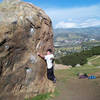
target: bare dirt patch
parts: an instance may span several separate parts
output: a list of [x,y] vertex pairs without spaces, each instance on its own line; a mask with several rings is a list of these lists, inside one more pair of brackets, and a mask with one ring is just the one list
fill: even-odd
[[60,95],[59,96],[54,98],[54,100],[100,100],[100,79],[99,78],[95,80],[81,79],[80,80],[78,79],[70,80],[63,84],[64,83],[57,83],[57,87],[61,87],[61,85],[63,85],[62,88],[59,88],[60,92]]
[[55,70],[62,69],[69,69],[73,67],[71,66],[70,66],[59,64],[55,64]]

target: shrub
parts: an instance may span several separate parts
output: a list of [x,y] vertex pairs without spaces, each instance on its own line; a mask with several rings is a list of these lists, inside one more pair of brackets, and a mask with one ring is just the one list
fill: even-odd
[[87,58],[91,57],[95,55],[100,55],[100,46],[96,47],[94,47],[90,50],[83,51],[79,53],[74,53],[70,55],[67,55],[63,57],[57,59],[54,61],[58,64],[70,65],[74,67],[76,67],[74,66],[78,64],[82,65],[87,63]]

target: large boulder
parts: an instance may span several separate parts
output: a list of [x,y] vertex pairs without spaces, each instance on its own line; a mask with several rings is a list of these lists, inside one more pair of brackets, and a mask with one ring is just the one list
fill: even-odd
[[45,13],[44,11],[37,7],[29,3],[22,2],[19,0],[4,0],[0,5],[0,100],[24,100],[24,98],[29,98],[41,93],[51,92],[54,90],[54,86],[52,82],[51,81],[47,79],[46,70],[46,63],[44,60],[37,56],[37,52],[39,52],[43,54],[46,54],[46,50],[50,47],[53,51],[53,38],[52,23],[50,19]]

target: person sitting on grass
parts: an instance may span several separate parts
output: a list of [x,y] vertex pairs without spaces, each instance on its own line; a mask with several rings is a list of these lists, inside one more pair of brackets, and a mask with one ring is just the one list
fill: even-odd
[[54,55],[52,54],[52,50],[50,49],[47,50],[47,55],[43,55],[39,53],[38,52],[38,56],[39,56],[45,60],[47,64],[47,78],[55,83],[56,83],[56,79],[54,73]]

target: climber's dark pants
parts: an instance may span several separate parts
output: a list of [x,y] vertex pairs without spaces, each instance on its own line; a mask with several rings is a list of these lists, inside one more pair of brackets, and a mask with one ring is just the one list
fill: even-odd
[[52,80],[53,82],[55,80],[54,69],[54,67],[50,68],[52,69],[47,69],[47,75],[48,79]]

